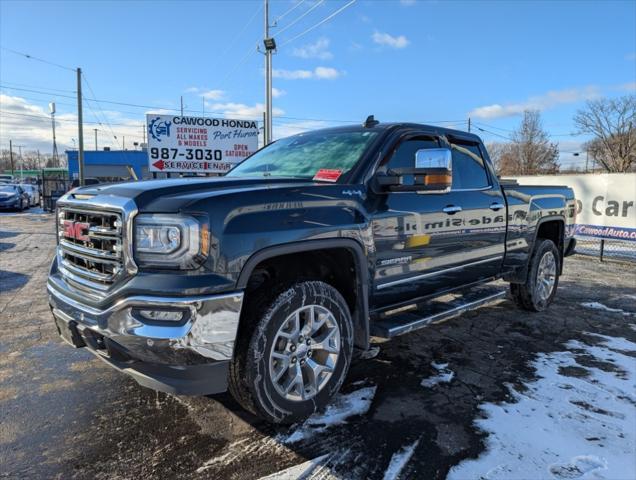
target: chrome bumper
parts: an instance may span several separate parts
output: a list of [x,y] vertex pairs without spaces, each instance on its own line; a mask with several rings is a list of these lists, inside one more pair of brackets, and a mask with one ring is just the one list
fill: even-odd
[[[176,367],[226,361],[232,358],[243,298],[243,291],[211,296],[165,297],[134,296],[122,299],[102,311],[83,304],[67,296],[50,279],[48,284],[49,302],[57,322],[62,322],[67,326],[72,322],[72,326],[83,336],[99,338],[98,347],[105,338],[113,342],[129,356],[139,361]],[[178,323],[145,321],[135,313],[138,308],[146,310],[166,308],[184,310],[185,319]],[[93,344],[86,342],[86,346],[93,350],[101,350]],[[95,352],[108,357],[108,350]]]

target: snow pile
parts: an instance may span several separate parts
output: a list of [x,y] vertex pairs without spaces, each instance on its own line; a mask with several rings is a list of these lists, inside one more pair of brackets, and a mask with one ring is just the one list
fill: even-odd
[[362,388],[348,394],[338,394],[327,407],[323,413],[316,413],[312,415],[288,436],[279,438],[279,441],[286,444],[294,443],[310,437],[314,434],[324,431],[330,426],[343,423],[350,417],[367,413],[370,407],[377,388],[376,386]]
[[[473,478],[506,480],[536,478],[557,479],[636,479],[636,395],[634,384],[636,377],[636,361],[629,354],[636,354],[636,344],[622,338],[616,338],[593,334],[602,340],[602,345],[590,346],[579,341],[571,341],[566,344],[568,351],[540,354],[533,364],[540,379],[527,385],[527,391],[522,394],[510,389],[518,403],[488,404],[480,406],[487,418],[476,421],[477,426],[488,434],[486,451],[479,459],[463,461],[449,472],[448,480]],[[576,362],[576,355],[594,356],[597,367],[583,367]]]
[[330,457],[329,453],[321,456],[267,476],[260,479],[261,480],[290,480],[307,479],[322,473],[321,477],[328,478],[337,478],[330,475],[328,471],[320,472],[326,468],[324,467]]
[[601,303],[597,302],[584,302],[580,304],[585,308],[599,310],[615,313],[620,313],[624,315],[634,315],[634,313],[625,311],[621,309],[609,307]]
[[443,383],[447,383],[451,382],[454,377],[454,372],[448,369],[448,363],[438,363],[432,362],[431,365],[439,372],[437,375],[423,379],[421,383],[422,387],[431,388],[438,384]]
[[408,463],[419,443],[419,439],[413,443],[404,447],[394,454],[391,459],[388,467],[384,475],[383,480],[396,480],[404,467]]

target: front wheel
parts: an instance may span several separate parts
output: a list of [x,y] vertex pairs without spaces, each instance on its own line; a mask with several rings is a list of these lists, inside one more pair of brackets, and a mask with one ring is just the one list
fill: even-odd
[[350,364],[353,346],[353,324],[347,303],[337,290],[324,282],[308,281],[294,284],[290,288],[274,298],[259,316],[253,319],[250,342],[238,342],[229,377],[230,392],[243,407],[268,421],[276,423],[293,423],[303,419],[325,406],[342,385]]
[[537,239],[530,261],[525,283],[521,284],[511,284],[511,293],[514,300],[518,306],[526,310],[538,312],[546,309],[552,302],[555,296],[558,285],[560,268],[561,257],[555,244],[551,240],[545,239]]

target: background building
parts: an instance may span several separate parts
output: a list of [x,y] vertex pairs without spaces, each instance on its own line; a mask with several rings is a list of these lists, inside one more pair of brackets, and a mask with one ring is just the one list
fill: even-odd
[[[134,179],[131,169],[139,180],[149,178],[153,177],[148,171],[148,158],[146,150],[87,150],[84,152],[85,178],[96,178],[103,182]],[[78,157],[78,150],[66,150],[69,178],[75,179],[79,178]]]

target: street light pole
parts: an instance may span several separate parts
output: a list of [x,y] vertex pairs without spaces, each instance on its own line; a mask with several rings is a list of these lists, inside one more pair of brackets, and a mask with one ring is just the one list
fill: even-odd
[[269,0],[264,0],[264,25],[265,67],[265,75],[266,81],[265,90],[265,114],[264,137],[264,145],[271,143],[272,137],[272,56],[276,46],[274,39],[270,38],[269,27],[270,29],[269,18]]
[[94,128],[94,133],[95,149],[97,152],[98,148],[98,144],[97,135],[98,129],[96,128]]
[[83,126],[82,101],[82,95],[81,68],[78,67],[76,71],[77,73],[77,98],[78,120],[78,140],[79,144],[78,159],[79,183],[81,187],[85,185],[84,177],[84,149]]

